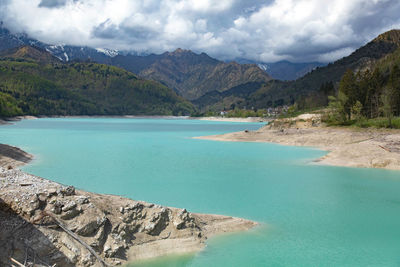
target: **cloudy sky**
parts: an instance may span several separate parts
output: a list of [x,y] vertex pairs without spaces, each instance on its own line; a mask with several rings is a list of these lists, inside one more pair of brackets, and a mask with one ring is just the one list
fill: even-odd
[[370,40],[380,33],[393,28],[400,28],[400,0],[395,0],[0,0],[0,15],[5,25],[14,31],[25,32],[35,38],[48,43],[60,43],[117,49],[159,53],[173,50],[179,47],[207,53],[220,59],[243,58],[256,61],[271,62],[282,60],[301,62],[313,61],[328,62],[349,54],[357,48]]

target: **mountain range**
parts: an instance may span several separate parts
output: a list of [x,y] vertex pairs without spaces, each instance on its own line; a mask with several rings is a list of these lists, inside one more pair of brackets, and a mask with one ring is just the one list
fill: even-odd
[[345,72],[350,69],[356,72],[368,69],[372,70],[377,62],[382,59],[395,52],[400,46],[400,30],[392,30],[380,35],[348,56],[322,67],[318,67],[295,81],[288,81],[272,80],[264,84],[260,88],[253,90],[248,90],[246,95],[242,90],[239,94],[236,89],[232,89],[221,94],[213,93],[206,94],[194,102],[203,110],[214,110],[229,109],[234,106],[240,108],[248,107],[257,108],[263,108],[294,104],[296,102],[309,101],[302,106],[309,108],[312,107],[323,106],[327,101],[315,101],[314,96],[320,92],[327,84],[331,84],[335,88]]
[[[191,109],[183,99],[190,100],[201,111],[229,109],[234,108],[265,108],[309,101],[305,106],[327,104],[309,99],[328,87],[336,88],[339,81],[348,68],[355,71],[368,69],[372,69],[379,60],[391,54],[400,46],[400,30],[393,30],[382,34],[350,55],[324,66],[317,62],[309,63],[300,63],[280,62],[269,64],[239,60],[242,64],[235,62],[224,62],[213,58],[204,53],[197,54],[189,50],[179,49],[161,54],[140,55],[120,52],[114,50],[62,45],[50,45],[30,38],[24,34],[13,34],[5,28],[0,28],[0,49],[2,56],[7,58],[7,54],[13,53],[12,61],[21,59],[39,63],[44,62],[53,66],[62,65],[67,68],[79,63],[86,68],[91,64],[111,68],[110,65],[116,66],[119,71],[124,71],[145,82],[151,84],[160,89],[160,83],[164,85],[163,90],[174,90],[177,97],[170,95],[174,100],[184,102],[186,112]],[[282,80],[275,80],[264,71],[272,71],[271,65],[281,70],[273,76],[280,75]],[[293,81],[282,81],[291,76],[299,76],[305,73],[305,75]],[[29,51],[26,53],[19,49],[12,52],[11,48],[17,48],[22,46]],[[110,109],[102,109],[102,113],[108,113]],[[99,68],[87,70],[96,72]],[[285,73],[291,73],[285,79]],[[119,113],[113,109],[112,114]],[[27,46],[35,49],[27,49]],[[102,82],[107,85],[107,81]]]
[[145,57],[129,55],[125,56],[117,56],[112,59],[112,64],[131,71],[144,78],[158,81],[177,91],[180,95],[189,100],[193,100],[198,98],[211,91],[223,92],[239,85],[250,82],[258,82],[262,83],[271,80],[268,74],[262,70],[255,64],[239,64],[235,62],[226,63],[210,57],[206,53],[197,54],[189,50],[178,49],[173,52],[167,52],[160,55],[150,55]]
[[81,47],[65,45],[50,45],[28,37],[26,34],[14,34],[4,28],[0,28],[0,50],[4,50],[21,46],[28,45],[40,48],[46,50],[54,56],[65,62],[77,61],[89,61],[121,67],[138,75],[143,78],[153,80],[161,83],[173,89],[180,95],[190,100],[200,97],[210,91],[216,90],[222,92],[238,85],[249,82],[266,82],[272,80],[267,73],[259,68],[256,64],[239,64],[234,62],[226,63],[210,57],[204,53],[197,54],[189,50],[178,49],[173,52],[168,52],[158,55],[153,54],[147,55],[138,55],[130,53],[122,53],[114,50],[106,49],[96,49],[88,47]]

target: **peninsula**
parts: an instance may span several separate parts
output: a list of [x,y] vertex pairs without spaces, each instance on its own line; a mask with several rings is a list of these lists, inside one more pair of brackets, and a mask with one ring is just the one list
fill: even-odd
[[328,127],[321,123],[321,116],[317,114],[304,114],[294,118],[278,119],[263,127],[256,131],[245,131],[211,136],[199,137],[197,138],[210,140],[225,141],[256,142],[268,142],[294,146],[302,146],[315,147],[324,150],[329,151],[327,155],[315,161],[320,164],[351,167],[378,168],[396,170],[400,170],[400,130],[390,129],[379,129],[369,128],[365,129],[346,127]]
[[258,224],[248,220],[226,216],[190,213],[184,209],[172,208],[129,199],[117,196],[92,193],[83,191],[23,172],[15,168],[29,162],[33,157],[18,148],[2,144],[0,148],[0,237],[0,265],[9,266],[11,261],[26,264],[38,264],[42,266],[98,266],[111,266],[133,261],[171,254],[196,252],[204,248],[206,239],[221,233],[248,230]]

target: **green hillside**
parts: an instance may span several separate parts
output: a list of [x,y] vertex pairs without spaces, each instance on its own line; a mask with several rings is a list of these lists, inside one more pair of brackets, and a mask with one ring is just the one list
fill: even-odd
[[[328,102],[328,95],[333,93],[334,89],[338,87],[339,81],[346,71],[350,69],[356,72],[360,70],[373,69],[376,63],[394,52],[400,45],[400,30],[392,30],[379,36],[364,46],[358,49],[350,55],[339,60],[324,67],[319,67],[302,77],[294,81],[284,81],[274,80],[265,82],[256,90],[250,90],[247,95],[234,93],[222,98],[219,96],[213,98],[212,106],[209,106],[211,110],[215,107],[223,107],[228,108],[232,106],[239,108],[250,107],[259,108],[275,107],[285,105],[292,105],[296,103],[302,108],[312,108],[326,106]],[[207,98],[199,99],[195,104],[201,103],[201,107],[212,102]]]
[[191,102],[198,108],[199,112],[208,112],[206,111],[217,112],[222,110],[226,110],[235,109],[235,105],[241,106],[242,103],[246,101],[246,97],[247,97],[252,93],[256,91],[266,83],[259,82],[251,82],[243,84],[234,87],[228,90],[221,92],[215,90],[207,93],[201,97]]
[[[397,50],[376,62],[373,69],[368,69],[355,72],[349,69],[343,76],[339,84],[337,93],[329,97],[330,101],[329,105],[333,111],[327,119],[328,122],[334,124],[357,124],[363,126],[395,127],[400,128],[400,120],[397,125],[393,125],[393,118],[400,115],[400,47]],[[387,118],[384,120],[376,120],[383,117]]]
[[32,47],[24,47],[4,54],[0,60],[0,116],[10,116],[27,114],[32,115],[159,115],[180,115],[193,113],[194,109],[192,105],[167,87],[155,82],[142,79],[131,73],[117,67],[92,63],[74,63],[64,64],[58,61],[48,53]]
[[[339,60],[324,67],[320,67],[301,78],[292,82],[272,82],[261,88],[256,92],[248,97],[247,101],[250,105],[261,108],[261,107],[276,106],[286,104],[290,105],[300,98],[303,98],[318,92],[324,84],[329,83],[335,84],[339,82],[344,73],[349,69],[356,71],[368,68],[373,68],[376,62],[383,58],[387,55],[394,52],[400,45],[400,30],[392,30],[379,36],[364,46],[358,49],[350,55]],[[316,107],[324,103],[315,103]]]

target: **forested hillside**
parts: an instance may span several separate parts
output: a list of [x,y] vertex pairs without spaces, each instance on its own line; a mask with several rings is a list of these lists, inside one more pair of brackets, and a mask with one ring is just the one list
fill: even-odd
[[383,117],[387,119],[386,125],[381,126],[393,127],[392,120],[394,116],[400,116],[400,47],[395,52],[383,58],[376,63],[373,69],[362,70],[355,72],[349,69],[343,76],[339,84],[337,92],[329,96],[329,105],[331,109],[331,113],[327,119],[328,122],[334,124],[347,124],[358,123],[362,126],[368,126],[368,119],[373,119]]
[[193,106],[167,87],[156,82],[142,79],[131,73],[117,67],[92,63],[62,63],[45,51],[32,47],[27,46],[1,54],[0,62],[0,116],[31,115],[123,115],[127,114],[136,115],[188,115],[194,111]]

